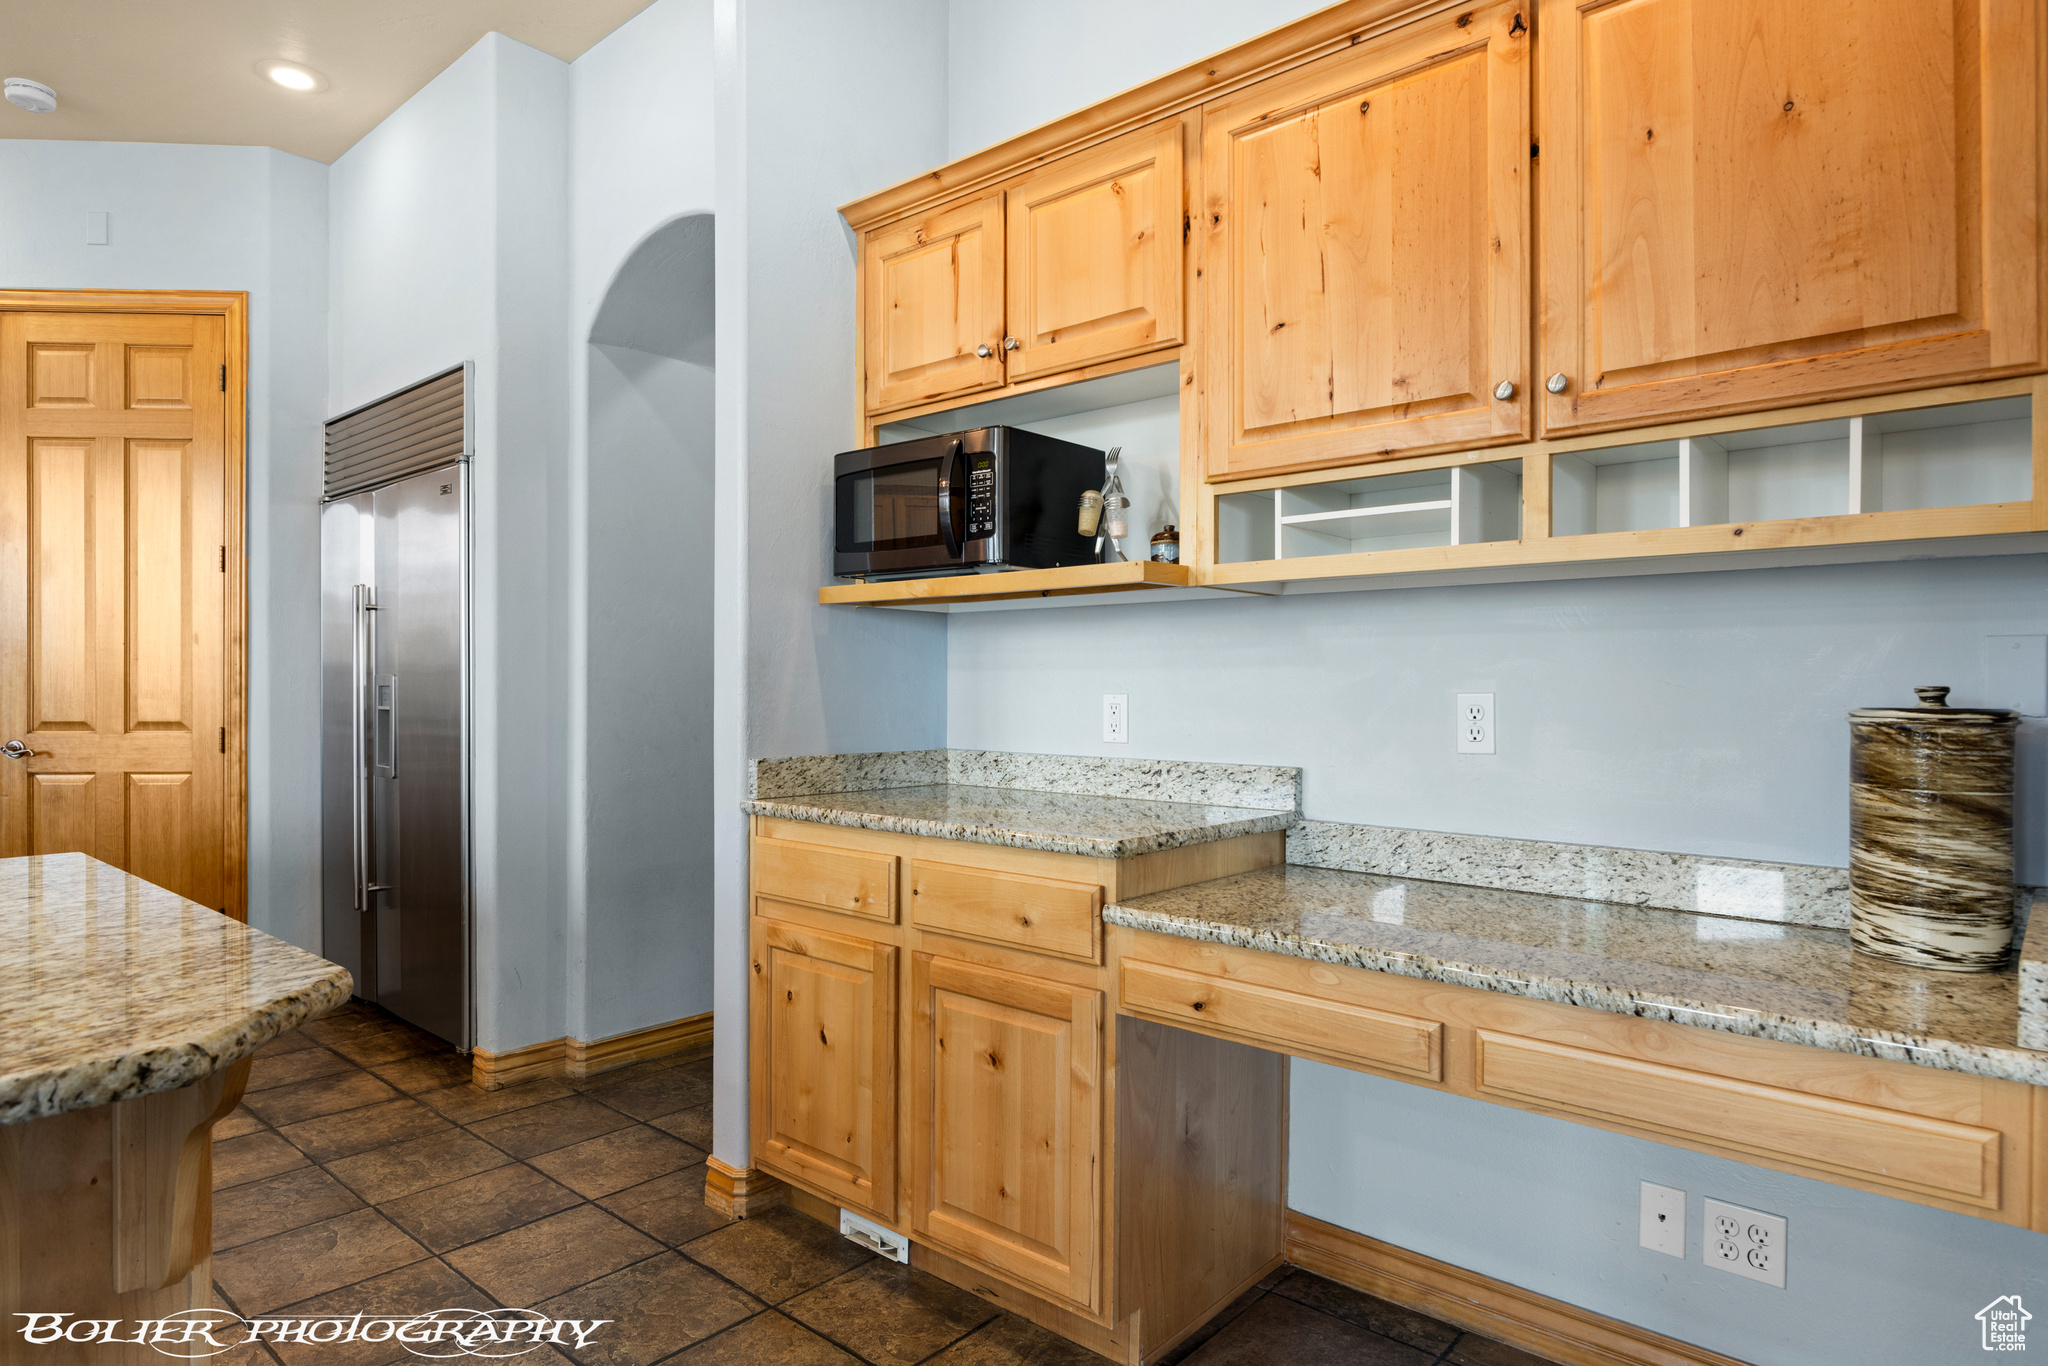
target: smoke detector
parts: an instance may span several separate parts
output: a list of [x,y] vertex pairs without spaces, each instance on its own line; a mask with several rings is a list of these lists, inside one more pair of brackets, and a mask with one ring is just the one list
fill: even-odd
[[4,91],[6,101],[29,113],[46,114],[52,112],[57,108],[56,92],[51,88],[34,80],[18,77],[5,78]]

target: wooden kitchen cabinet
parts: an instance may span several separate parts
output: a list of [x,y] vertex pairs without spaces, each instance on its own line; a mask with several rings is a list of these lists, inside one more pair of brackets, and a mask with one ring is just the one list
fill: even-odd
[[1597,6],[1541,0],[1541,370],[1564,387],[1542,397],[1546,433],[1588,431],[1783,406],[2038,369],[2043,363],[2039,52],[2043,7],[2026,0],[1626,0]]
[[1106,1296],[1099,1272],[1104,992],[923,952],[913,963],[914,1232],[952,1255],[1007,1274],[1021,1284],[1087,1312],[1100,1308]]
[[995,387],[1003,382],[1003,195],[990,193],[864,234],[861,259],[861,347],[866,376],[866,403],[870,410],[898,408],[945,396]]
[[[851,1209],[908,1237],[912,1263],[1121,1362],[1154,1361],[1278,1264],[1284,1233],[1284,1062],[1275,1054],[1126,1019],[1114,1026],[1101,916],[1105,902],[1281,863],[1283,831],[1112,859],[755,817],[752,842],[751,1122],[753,1166],[793,1186],[800,1208],[836,1220],[828,1206]],[[887,916],[893,888],[903,913]]]
[[896,947],[772,918],[776,903],[765,902],[752,923],[751,1047],[754,1076],[752,1119],[761,1156],[780,1170],[798,1173],[842,1203],[885,1219],[894,1218],[896,1167]]
[[1439,13],[1204,106],[1204,347],[1209,372],[1206,471],[1212,480],[1359,462],[1530,436],[1533,406],[1528,383],[1529,296],[1530,6],[1523,0]]
[[1086,151],[1064,157],[1023,178],[1007,190],[1007,378],[1013,382],[1181,342],[1183,307],[1183,218],[1182,125],[1169,120]]

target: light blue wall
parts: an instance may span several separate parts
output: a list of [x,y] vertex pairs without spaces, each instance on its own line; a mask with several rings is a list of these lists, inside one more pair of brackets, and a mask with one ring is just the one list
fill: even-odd
[[[271,148],[12,140],[0,142],[0,282],[15,288],[246,290],[250,296],[247,455],[247,545],[249,560],[249,911],[251,924],[311,950],[319,947],[318,739],[317,520],[325,382],[326,167]],[[101,246],[84,244],[84,215],[110,213],[109,242]]]
[[[1291,1204],[1304,1213],[1508,1282],[1764,1366],[1935,1366],[1984,1360],[1974,1314],[1999,1295],[2018,1294],[2029,1306],[2048,1302],[2048,1239],[2039,1234],[1298,1059],[1291,1066]],[[1700,1260],[1705,1197],[1788,1217],[1786,1287],[1781,1290],[1710,1268]],[[1687,1261],[1638,1247],[1639,1183],[1645,1180],[1687,1191]]]

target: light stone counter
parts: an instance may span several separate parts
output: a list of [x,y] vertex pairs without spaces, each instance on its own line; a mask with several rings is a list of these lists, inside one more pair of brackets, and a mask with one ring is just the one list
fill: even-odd
[[1114,859],[1284,829],[1297,821],[1300,771],[1294,768],[951,750],[759,760],[753,766],[747,814]]
[[1967,974],[1912,969],[1851,951],[1847,931],[1289,864],[1154,894],[1105,908],[1112,924],[1614,1012],[2038,1085],[2048,1085],[2048,1054],[2021,1045],[2019,972]]
[[345,969],[82,854],[0,859],[0,1124],[31,1120],[187,1086],[247,1056],[273,1038],[348,1001],[353,985]]

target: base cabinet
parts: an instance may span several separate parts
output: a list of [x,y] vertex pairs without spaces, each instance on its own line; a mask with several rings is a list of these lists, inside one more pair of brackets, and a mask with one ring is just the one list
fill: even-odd
[[832,1199],[886,1219],[895,1215],[896,947],[757,916],[752,929],[753,1016],[751,1029],[755,1076],[766,1081],[754,1093],[753,1120],[760,1157],[776,1169],[800,1175]]
[[1084,1310],[1100,1309],[1104,1296],[1098,1273],[1104,992],[919,953],[913,964],[914,1132],[915,1136],[913,1230],[932,1243]]

